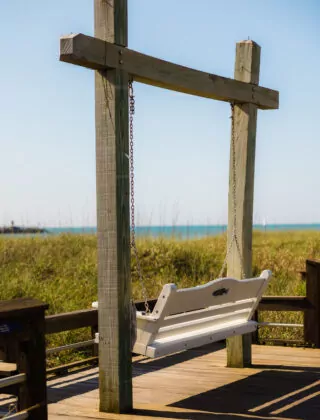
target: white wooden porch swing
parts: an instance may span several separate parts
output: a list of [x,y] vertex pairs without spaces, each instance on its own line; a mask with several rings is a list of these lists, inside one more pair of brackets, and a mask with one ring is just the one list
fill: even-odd
[[[271,272],[265,269],[259,277],[243,280],[238,280],[231,278],[223,278],[212,281],[204,285],[178,290],[175,284],[167,284],[163,287],[152,312],[136,311],[136,340],[133,346],[133,352],[153,358],[167,355],[225,339],[233,336],[246,334],[255,331],[259,323],[251,319],[266,288],[271,277]],[[99,333],[96,333],[96,343],[99,343]],[[98,308],[98,302],[93,302],[93,307]]]
[[[260,277],[252,278],[252,226],[257,110],[279,109],[279,92],[259,85],[260,57],[261,48],[254,41],[248,40],[237,42],[234,78],[226,78],[210,72],[189,68],[132,50],[128,48],[128,0],[94,0],[94,37],[81,34],[69,34],[60,39],[60,60],[95,70],[96,173],[98,265],[99,378],[100,411],[122,413],[132,411],[132,345],[134,341],[133,351],[152,357],[168,354],[228,337],[227,354],[227,365],[231,367],[242,367],[251,365],[251,346],[249,332],[257,328],[257,323],[252,320],[252,315],[271,276],[270,271],[263,271]],[[232,135],[230,160],[228,217],[227,278],[222,278],[197,287],[178,290],[175,285],[168,284],[164,286],[152,312],[148,310],[148,300],[144,312],[133,311],[136,316],[136,340],[131,339],[131,321],[130,246],[129,145],[129,118],[128,88],[133,81],[186,94],[230,103],[232,110]],[[131,245],[136,252],[134,233],[132,229]],[[133,172],[133,154],[130,158]],[[210,55],[206,58],[212,63]]]
[[[232,246],[235,244],[240,261],[242,276],[245,277],[242,256],[238,241],[236,215],[236,181],[234,123],[232,117],[231,159],[234,184],[232,189],[233,227],[232,235],[218,279],[211,281],[206,284],[179,290],[175,284],[168,283],[163,286],[152,312],[149,307],[146,287],[143,277],[135,240],[135,217],[133,137],[133,118],[135,107],[132,82],[129,81],[129,130],[130,146],[131,224],[131,247],[134,253],[137,263],[138,274],[144,298],[145,311],[137,311],[133,303],[132,328],[132,346],[133,352],[152,358],[160,357],[225,339],[233,336],[242,335],[255,331],[259,325],[252,318],[272,275],[270,270],[264,270],[259,277],[241,280],[229,277],[222,278]],[[95,334],[95,342],[99,344],[99,333]],[[92,306],[98,309],[98,302],[93,302]]]

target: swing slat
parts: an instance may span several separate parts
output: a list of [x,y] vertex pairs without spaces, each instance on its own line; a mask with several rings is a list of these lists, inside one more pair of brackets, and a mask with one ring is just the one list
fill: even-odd
[[[235,335],[241,335],[255,331],[258,326],[257,322],[251,320],[271,277],[271,272],[265,269],[259,277],[239,281],[232,278],[225,278],[212,281],[204,285],[185,289],[177,289],[176,284],[167,284],[163,287],[152,313],[148,314],[141,311],[136,311],[136,339],[132,351],[152,358],[159,357],[222,340]],[[97,302],[93,302],[93,306],[98,307]],[[98,333],[96,339],[98,343]]]
[[222,340],[235,335],[240,335],[252,332],[257,329],[257,322],[251,320],[255,310],[271,277],[271,272],[265,269],[259,277],[240,281],[232,278],[226,278],[215,280],[204,285],[186,289],[177,289],[174,284],[168,284],[163,287],[156,304],[151,314],[146,314],[142,312],[137,312],[137,338],[132,351],[150,357],[159,357],[187,349]]

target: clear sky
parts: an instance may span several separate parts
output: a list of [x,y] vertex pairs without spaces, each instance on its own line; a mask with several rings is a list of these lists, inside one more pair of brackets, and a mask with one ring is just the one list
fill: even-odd
[[[320,222],[320,106],[320,46],[320,2],[316,0],[160,0],[129,0],[129,47],[160,58],[227,77],[233,77],[235,43],[249,37],[262,47],[260,84],[280,91],[280,110],[258,112],[254,221],[260,222],[265,218],[268,223]],[[0,70],[0,143],[1,150],[0,177],[0,223],[37,224],[48,226],[72,226],[95,225],[95,145],[94,122],[94,71],[59,62],[59,37],[64,34],[80,32],[93,36],[93,0],[0,0],[1,65]],[[228,104],[194,97],[136,84],[135,140],[136,144],[136,199],[138,224],[214,224],[227,222],[228,170],[230,135],[230,109]]]

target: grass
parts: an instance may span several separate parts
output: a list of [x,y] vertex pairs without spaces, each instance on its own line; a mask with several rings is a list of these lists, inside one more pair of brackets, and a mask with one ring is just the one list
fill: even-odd
[[[27,296],[37,298],[49,303],[49,314],[72,311],[91,307],[91,302],[97,299],[96,237],[92,235],[62,235],[48,237],[0,238],[0,299],[9,299]],[[156,297],[164,283],[173,282],[180,287],[187,287],[204,283],[218,276],[224,257],[226,245],[226,236],[219,236],[196,240],[153,239],[147,238],[138,240],[138,249],[149,297]],[[274,276],[267,290],[267,295],[305,295],[305,282],[301,280],[299,272],[305,268],[305,259],[320,258],[320,232],[269,233],[255,232],[253,243],[253,274],[258,274],[265,268],[271,269]],[[91,335],[87,328],[54,335],[48,337],[48,346],[54,346],[87,339]],[[290,339],[302,339],[302,331],[298,329],[284,329],[275,328],[261,330],[260,337],[276,337]],[[302,323],[302,313],[268,313],[264,312],[260,319],[266,321],[296,323]],[[132,258],[132,287],[134,299],[142,299],[142,293],[138,277],[136,261]],[[50,364],[65,362],[72,359],[74,354],[66,352],[50,360]]]

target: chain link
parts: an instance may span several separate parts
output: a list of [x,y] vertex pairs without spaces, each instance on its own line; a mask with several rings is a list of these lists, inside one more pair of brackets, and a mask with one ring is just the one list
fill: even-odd
[[232,123],[231,136],[231,148],[232,170],[232,211],[233,223],[232,234],[231,238],[226,254],[222,267],[219,274],[219,279],[223,276],[225,269],[227,265],[228,258],[232,249],[234,243],[235,243],[239,258],[240,263],[241,275],[243,278],[247,278],[244,270],[243,259],[241,251],[238,237],[237,232],[237,220],[236,197],[236,162],[235,139],[234,116],[234,105],[235,104],[231,103],[231,119]]
[[146,313],[150,313],[150,308],[149,306],[147,292],[144,281],[139,257],[136,244],[135,219],[135,202],[134,163],[134,144],[133,121],[133,117],[135,113],[135,100],[132,80],[129,81],[129,152],[130,174],[130,198],[131,220],[131,246],[136,260],[138,276],[140,282],[144,303]]
[[[135,208],[134,159],[134,145],[133,122],[133,117],[135,113],[135,100],[132,81],[129,81],[129,145],[130,177],[130,198],[131,220],[131,245],[136,261],[139,281],[140,283],[143,296],[146,313],[150,313],[150,308],[148,302],[147,292],[144,281],[136,244],[135,219]],[[241,271],[241,275],[244,279],[246,276],[244,269],[243,260],[238,237],[237,232],[236,189],[236,162],[235,139],[234,116],[234,104],[231,102],[231,118],[232,122],[231,145],[232,173],[232,208],[233,226],[231,239],[228,247],[224,261],[219,274],[219,278],[223,276],[227,264],[228,258],[231,252],[234,243],[235,243],[239,258]]]

